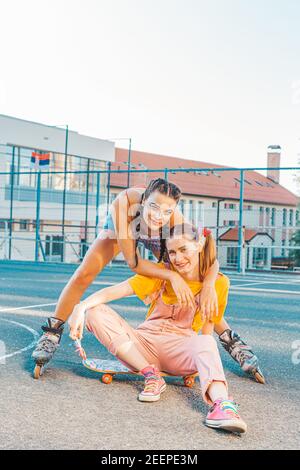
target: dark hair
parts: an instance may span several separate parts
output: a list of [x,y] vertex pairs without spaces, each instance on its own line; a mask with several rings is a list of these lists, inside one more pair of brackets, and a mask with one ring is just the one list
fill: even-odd
[[[179,187],[173,183],[169,182],[162,178],[157,178],[150,181],[146,189],[142,195],[141,203],[148,199],[153,192],[157,191],[173,199],[178,203],[180,199],[181,195],[181,191]],[[159,230],[160,242],[160,253],[158,262],[161,262],[165,253],[166,249],[166,241],[164,236],[163,238],[163,229],[161,226]],[[137,267],[138,263],[138,257],[136,252],[138,244],[138,239],[136,239],[135,244],[135,259],[136,263],[135,268]],[[140,229],[140,223],[138,223],[136,227],[137,233]],[[135,217],[136,218],[142,214],[138,211]]]
[[[199,241],[201,232],[205,237],[205,242],[203,250],[199,254],[199,273],[200,281],[203,281],[208,270],[216,260],[216,247],[215,242],[212,235],[210,231],[205,229],[199,232],[195,226],[189,223],[185,223],[173,226],[170,230],[170,234],[169,239],[174,238],[179,235],[184,237],[191,241]],[[167,249],[165,246],[165,253],[162,255],[170,262]]]

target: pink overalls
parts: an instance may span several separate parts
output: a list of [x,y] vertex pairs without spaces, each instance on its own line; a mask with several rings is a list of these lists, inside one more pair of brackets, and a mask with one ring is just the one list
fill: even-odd
[[[176,376],[183,376],[198,372],[203,398],[206,403],[213,404],[207,394],[207,390],[212,381],[222,381],[227,385],[219,353],[215,339],[210,335],[199,335],[191,328],[195,312],[191,308],[165,304],[162,299],[163,287],[157,299],[155,308],[147,319],[135,329],[128,324],[123,318],[110,307],[103,304],[88,310],[86,322],[87,329],[92,332],[97,338],[111,353],[117,357],[118,348],[123,342],[132,341],[149,364],[153,364],[160,370]],[[124,364],[131,370],[134,370],[130,365],[119,359]],[[195,298],[197,306],[199,304],[199,293]]]

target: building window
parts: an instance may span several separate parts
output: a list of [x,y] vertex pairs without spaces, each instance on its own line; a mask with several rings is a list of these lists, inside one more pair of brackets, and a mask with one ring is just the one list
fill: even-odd
[[179,202],[179,207],[182,213],[183,215],[184,213],[184,201],[182,198]]
[[80,244],[80,261],[82,261],[85,255],[88,250],[88,245],[86,241],[86,239],[82,238],[81,237]]
[[10,224],[10,223],[9,219],[0,219],[0,230],[7,230],[5,229],[9,230]]
[[212,208],[216,208],[217,206],[217,202],[212,202]]
[[235,210],[236,208],[236,204],[230,203],[225,203],[224,205],[224,209],[228,209]]
[[289,225],[292,226],[293,226],[293,211],[291,208],[289,211]]
[[276,209],[274,208],[272,208],[271,215],[271,225],[274,226],[275,226],[276,218]]
[[63,253],[64,245],[62,236],[46,235],[45,254],[51,258],[51,256],[61,256]]
[[237,221],[233,220],[224,220],[223,226],[224,224],[224,226],[228,226],[232,227],[237,225]]
[[19,230],[22,231],[29,231],[29,220],[23,219],[21,219],[19,223]]
[[297,209],[296,214],[296,225],[298,225],[299,221],[299,212]]
[[230,266],[237,266],[238,254],[238,247],[228,247],[227,250],[227,265]]
[[198,218],[197,222],[199,225],[202,221],[203,223],[203,203],[202,201],[198,201],[197,206],[198,204],[197,210],[198,208],[197,220]]
[[253,248],[253,265],[256,267],[262,267],[266,266],[267,262],[268,254],[268,250],[267,248],[257,247],[255,248]]
[[244,205],[244,210],[249,211],[253,210],[252,209],[252,206],[250,205]]
[[193,200],[190,200],[189,203],[189,217],[190,221],[194,222],[194,213]]
[[283,221],[282,219],[283,226],[286,226],[287,222],[287,209],[283,209]]

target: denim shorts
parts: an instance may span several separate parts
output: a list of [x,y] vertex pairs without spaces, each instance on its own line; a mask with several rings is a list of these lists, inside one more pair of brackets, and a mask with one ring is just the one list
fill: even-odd
[[111,213],[108,213],[108,214],[105,220],[103,227],[103,229],[107,230],[111,230],[111,231],[115,232],[114,222],[113,221]]
[[[159,253],[160,251],[160,241],[159,239],[139,238],[138,241],[140,243],[147,249],[153,252]],[[108,213],[108,214],[105,220],[103,227],[104,230],[110,230],[114,232],[115,234],[115,229],[114,224],[111,213]]]

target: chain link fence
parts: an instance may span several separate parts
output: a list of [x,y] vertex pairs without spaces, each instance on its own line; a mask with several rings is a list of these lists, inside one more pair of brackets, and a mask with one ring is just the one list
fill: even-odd
[[[249,270],[300,272],[300,227],[298,198],[277,183],[267,178],[261,178],[254,171],[264,172],[267,168],[174,168],[148,169],[142,163],[129,166],[127,161],[117,165],[92,159],[59,154],[51,154],[51,167],[39,168],[31,167],[32,150],[3,146],[0,150],[1,158],[6,164],[1,166],[0,179],[0,259],[76,263],[80,263],[89,247],[102,228],[111,203],[120,191],[131,185],[145,187],[151,179],[160,176],[179,185],[189,178],[195,186],[199,180],[198,194],[184,192],[179,205],[185,217],[198,226],[205,226],[211,229],[216,240],[221,267],[242,272]],[[232,194],[219,195],[224,181],[231,172]],[[214,177],[215,193],[207,195],[206,176]],[[281,168],[280,171],[295,173],[299,168]],[[142,255],[152,259],[152,254],[143,249]],[[260,202],[256,193],[260,193],[264,202]],[[114,262],[122,262],[121,254]],[[271,198],[276,192],[276,200]]]

